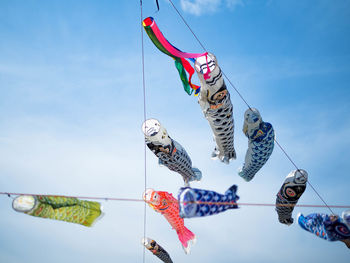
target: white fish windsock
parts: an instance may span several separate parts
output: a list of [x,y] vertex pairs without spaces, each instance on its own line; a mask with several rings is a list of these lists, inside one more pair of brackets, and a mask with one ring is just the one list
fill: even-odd
[[162,247],[154,240],[151,239],[147,237],[146,237],[142,239],[142,244],[150,251],[161,260],[165,263],[173,263],[167,251]]
[[248,149],[246,153],[244,165],[238,171],[239,176],[241,176],[245,181],[249,182],[263,166],[268,160],[271,155],[274,148],[274,139],[275,137],[274,130],[271,124],[266,122],[263,122],[260,114],[258,110],[254,108],[250,108],[245,112],[244,117],[244,121],[243,130],[244,134],[248,137]]
[[177,172],[182,176],[184,181],[186,184],[192,181],[200,181],[202,176],[201,171],[197,168],[192,167],[192,163],[190,158],[185,149],[177,142],[170,137],[167,132],[165,128],[161,125],[159,121],[155,119],[148,119],[142,124],[142,129],[145,135],[146,144],[151,151],[157,156],[159,160],[159,164],[167,167],[171,170]]
[[195,62],[195,69],[200,80],[201,86],[198,101],[206,119],[207,119],[213,132],[216,146],[212,154],[212,158],[218,158],[227,165],[231,160],[236,159],[236,153],[234,147],[234,130],[233,107],[230,98],[230,94],[226,87],[221,70],[214,55],[210,53],[209,54],[197,58]]
[[276,210],[278,214],[278,218],[280,223],[288,225],[291,225],[293,222],[292,214],[294,207],[297,203],[299,199],[305,191],[308,178],[308,173],[302,169],[298,169],[300,170],[295,170],[289,173],[285,180],[276,197]]

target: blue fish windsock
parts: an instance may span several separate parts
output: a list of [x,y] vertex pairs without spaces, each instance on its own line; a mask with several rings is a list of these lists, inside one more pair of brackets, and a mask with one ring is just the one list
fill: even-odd
[[251,108],[246,111],[244,115],[244,121],[243,130],[244,134],[248,137],[248,149],[246,153],[244,166],[239,169],[238,174],[247,182],[253,179],[256,174],[263,166],[268,160],[271,155],[274,148],[274,139],[275,137],[274,130],[271,124],[266,122],[263,122],[260,114],[258,110],[254,108]]
[[143,238],[142,241],[143,245],[156,256],[162,261],[165,263],[173,263],[167,251],[162,247],[154,240],[151,239],[147,237],[145,238]]
[[179,205],[180,209],[180,217],[185,218],[198,217],[202,217],[217,214],[225,211],[228,209],[233,209],[238,208],[237,201],[240,197],[236,195],[237,190],[237,186],[233,185],[226,191],[224,195],[213,191],[192,188],[188,187],[184,187],[180,189],[178,196]]
[[301,227],[305,230],[314,234],[319,237],[329,241],[343,241],[349,248],[350,240],[350,222],[347,222],[342,218],[336,215],[330,215],[318,213],[314,213],[305,217],[301,214],[298,215],[298,222]]
[[195,62],[195,69],[200,80],[201,86],[198,98],[198,101],[206,119],[207,119],[213,132],[216,146],[212,154],[213,159],[218,158],[227,165],[231,160],[236,159],[236,153],[234,147],[234,130],[233,107],[230,98],[230,94],[226,87],[221,70],[218,64],[216,57],[212,53],[207,53],[206,55],[198,57]]
[[151,151],[158,157],[158,161],[160,165],[168,167],[171,170],[177,172],[182,176],[184,181],[186,184],[192,181],[200,181],[202,176],[201,172],[198,168],[192,167],[192,163],[190,158],[185,149],[177,142],[170,137],[167,132],[165,128],[161,125],[159,121],[155,119],[148,119],[143,123],[142,128],[145,135],[146,144]]
[[308,173],[302,169],[298,169],[300,170],[295,170],[289,173],[284,182],[282,186],[276,196],[276,209],[278,216],[279,222],[290,226],[293,222],[292,214],[294,207],[297,203],[299,199],[305,191],[308,178]]

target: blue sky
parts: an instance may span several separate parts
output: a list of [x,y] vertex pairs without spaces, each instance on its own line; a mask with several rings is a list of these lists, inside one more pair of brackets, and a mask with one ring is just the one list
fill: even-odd
[[[143,120],[140,13],[139,1],[16,1],[2,0],[0,7],[0,191],[15,192],[141,198],[144,187],[144,147],[141,127]],[[251,106],[258,108],[264,120],[274,125],[277,138],[300,168],[308,171],[310,181],[329,204],[349,204],[349,192],[350,102],[350,2],[341,0],[333,1],[216,0],[174,1],[207,50],[216,55],[220,65]],[[237,184],[241,202],[275,202],[275,196],[285,178],[293,167],[277,146],[269,161],[251,182],[246,183],[236,174],[243,161],[248,141],[241,131],[246,107],[231,87],[229,89],[234,107],[235,129],[235,142],[238,158],[228,166],[209,158],[214,145],[210,128],[201,111],[196,98],[185,94],[171,59],[158,51],[144,33],[147,118],[157,118],[167,129],[169,134],[186,148],[195,166],[203,171],[203,180],[191,186],[223,192],[233,184]],[[185,255],[175,233],[163,217],[147,207],[147,236],[156,239],[171,255],[174,262],[325,262],[335,259],[339,262],[348,262],[349,250],[340,242],[326,242],[304,231],[296,224],[288,227],[279,223],[274,208],[245,207],[207,218],[185,219],[185,225],[198,237],[190,255]],[[0,196],[0,262],[116,262],[142,262],[143,203],[102,202],[106,215],[91,230],[78,225],[32,217],[14,212],[9,197]],[[153,16],[166,37],[177,47],[188,52],[202,52],[201,48],[168,2],[160,0],[160,11],[156,12],[155,1],[144,1],[144,16]],[[157,190],[167,191],[176,195],[182,184],[181,176],[157,165],[157,158],[147,151],[147,185]],[[309,186],[299,204],[322,204]],[[329,212],[322,208],[295,208],[294,219],[298,213]],[[146,250],[146,262],[161,262],[155,257]]]

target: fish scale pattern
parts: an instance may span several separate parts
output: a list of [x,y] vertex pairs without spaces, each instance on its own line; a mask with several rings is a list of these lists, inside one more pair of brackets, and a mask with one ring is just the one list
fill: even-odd
[[[178,197],[180,206],[180,215],[182,218],[201,217],[213,215],[226,211],[228,209],[233,209],[238,208],[237,201],[240,197],[236,195],[237,187],[238,186],[234,185],[227,190],[224,195],[218,193],[214,191],[192,188],[188,187],[184,187],[180,189]],[[200,202],[206,202],[201,204]]]
[[174,146],[173,154],[168,154],[160,151],[155,155],[159,158],[159,164],[168,167],[172,171],[179,173],[183,177],[183,181],[187,183],[193,181],[197,181],[201,179],[201,172],[197,168],[193,168],[191,160],[185,149],[177,142],[175,140],[171,140]]
[[195,67],[198,77],[200,80],[201,86],[198,98],[198,102],[206,119],[207,119],[212,130],[216,144],[215,148],[212,154],[212,158],[217,158],[227,164],[232,160],[236,158],[236,153],[234,147],[234,127],[233,108],[230,97],[230,94],[226,86],[221,69],[214,54],[208,52],[207,55],[197,58],[195,62]]
[[245,181],[251,181],[257,173],[263,166],[268,160],[272,153],[274,148],[274,141],[275,135],[274,130],[271,124],[266,122],[262,122],[259,127],[252,136],[248,137],[249,141],[248,148],[245,159],[246,161],[243,166],[238,173]]
[[[289,225],[293,223],[294,221],[292,217],[292,213],[294,209],[294,205],[296,205],[298,201],[289,201],[285,199],[282,197],[280,191],[277,195],[276,200],[276,204],[281,205],[289,205],[287,206],[278,206],[277,205],[276,210],[278,214],[278,218],[279,222],[285,224]],[[291,205],[293,206],[288,206]]]
[[305,230],[314,234],[319,237],[329,241],[335,241],[349,239],[350,237],[350,230],[348,226],[337,216],[332,217],[326,214],[314,213],[304,217],[301,213],[298,217],[298,222],[301,227]]
[[170,257],[168,253],[161,247],[158,245],[159,246],[158,250],[153,254],[155,255],[165,263],[173,263],[173,262]]
[[166,250],[156,242],[157,241],[152,240],[148,247],[145,247],[150,251],[162,261],[165,263],[173,263],[173,262],[170,257],[170,256]]
[[181,243],[186,253],[188,253],[190,245],[189,242],[195,240],[195,236],[189,229],[185,227],[184,223],[184,219],[179,216],[179,205],[177,200],[170,193],[161,191],[156,191],[160,198],[160,204],[158,205],[149,204],[155,211],[161,213],[169,223],[176,232]]
[[91,226],[95,220],[101,215],[101,210],[100,203],[97,202],[80,200],[76,198],[72,198],[57,196],[37,196],[37,205],[30,211],[25,213],[37,217],[48,218],[63,221],[80,224],[86,226]]
[[234,147],[234,128],[233,111],[233,107],[230,99],[230,95],[227,91],[226,97],[223,102],[223,104],[220,108],[216,109],[211,109],[211,108],[206,111],[205,115],[214,133],[215,141],[217,145],[215,151],[220,152],[224,159],[225,156],[228,160],[236,158],[236,153]]

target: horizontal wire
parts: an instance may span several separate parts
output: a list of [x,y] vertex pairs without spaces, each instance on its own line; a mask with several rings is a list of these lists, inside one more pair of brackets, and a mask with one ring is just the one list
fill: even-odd
[[[186,202],[179,202],[185,204],[196,204],[219,205],[227,205],[250,206],[255,206],[278,207],[314,207],[321,208],[325,207],[340,208],[350,208],[350,205],[331,205],[325,206],[327,205],[307,204],[280,204],[262,203],[258,203],[236,202],[238,203],[232,202],[217,202],[195,201],[188,201]],[[70,198],[88,199],[95,200],[113,201],[136,202],[144,202],[144,199],[128,198],[105,197],[80,196],[55,195],[34,194],[18,193],[0,192],[1,195],[14,195],[18,196],[22,195],[41,196],[50,196]],[[173,201],[169,200],[168,203],[174,202],[179,203],[178,201]]]

